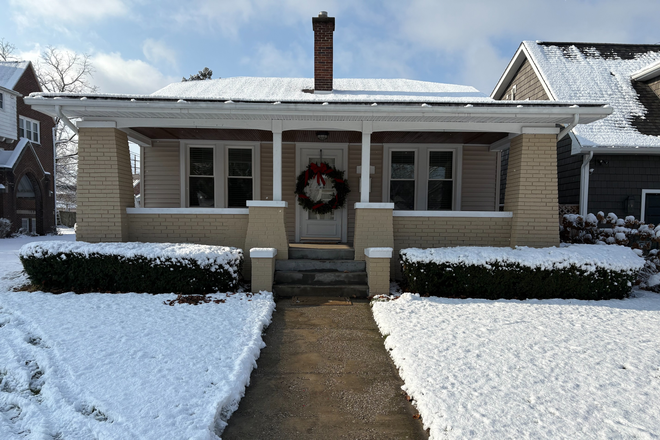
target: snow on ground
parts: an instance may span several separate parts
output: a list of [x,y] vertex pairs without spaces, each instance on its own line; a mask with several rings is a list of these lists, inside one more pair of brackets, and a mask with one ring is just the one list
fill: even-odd
[[213,439],[231,413],[236,409],[263,345],[262,331],[269,323],[275,306],[270,292],[252,296],[247,294],[213,295],[227,302],[170,306],[163,303],[176,295],[120,294],[61,294],[11,292],[11,287],[25,282],[17,256],[19,246],[33,240],[73,239],[73,235],[53,237],[25,237],[0,240],[0,438],[115,439]]
[[405,383],[404,390],[410,395],[433,439],[513,439],[528,438],[541,439],[624,438],[657,439],[660,432],[660,337],[660,295],[638,291],[635,297],[624,300],[598,301],[560,300],[493,301],[472,299],[423,298],[406,292],[398,300],[373,303],[373,312],[389,350]]

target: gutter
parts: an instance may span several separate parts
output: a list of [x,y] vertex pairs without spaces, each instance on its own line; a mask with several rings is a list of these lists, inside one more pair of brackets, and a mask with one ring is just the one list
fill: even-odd
[[562,130],[557,136],[557,140],[558,142],[570,132],[579,122],[580,118],[580,114],[579,113],[575,113],[573,118],[573,122],[571,123]]
[[71,129],[74,133],[78,134],[78,128],[63,114],[62,109],[60,105],[56,105],[55,108],[56,113],[58,117],[62,120],[67,127]]
[[583,162],[581,166],[580,192],[579,209],[581,216],[586,217],[588,208],[589,179],[590,175],[589,166],[590,162],[593,157],[593,151],[591,151],[587,154],[583,155]]

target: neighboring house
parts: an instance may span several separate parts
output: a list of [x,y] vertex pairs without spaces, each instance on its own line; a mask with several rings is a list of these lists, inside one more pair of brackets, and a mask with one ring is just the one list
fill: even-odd
[[[558,245],[557,182],[555,145],[562,125],[569,125],[578,117],[581,124],[596,121],[612,113],[602,102],[576,107],[572,102],[509,103],[492,100],[471,87],[398,79],[334,79],[332,65],[334,18],[321,15],[312,19],[315,36],[314,78],[232,78],[174,83],[150,95],[57,94],[41,93],[27,100],[37,110],[79,120],[78,239],[88,241],[167,241],[230,245],[245,248],[277,248],[277,259],[288,259],[290,242],[331,241],[353,244],[356,260],[365,260],[364,248],[381,247],[401,248],[462,245],[529,246]],[[294,195],[297,176],[311,163],[323,160],[344,172],[351,188],[346,207],[324,215],[312,215],[299,206]],[[128,139],[141,145],[141,208],[134,208]],[[509,181],[504,212],[499,211],[500,144],[510,142]]]
[[28,61],[12,62],[2,61],[0,65],[0,218],[8,218],[12,223],[12,231],[22,230],[29,233],[44,234],[52,231],[55,225],[54,168],[53,118],[34,110],[24,102],[24,97],[33,92],[42,92],[41,88],[32,64]]
[[538,42],[525,41],[520,46],[490,97],[498,100],[533,101],[545,100],[556,101],[572,100],[577,104],[593,102],[608,102],[614,111],[606,118],[588,125],[576,125],[571,134],[557,143],[559,204],[564,208],[564,212],[613,212],[620,217],[631,215],[650,223],[660,224],[660,45]]

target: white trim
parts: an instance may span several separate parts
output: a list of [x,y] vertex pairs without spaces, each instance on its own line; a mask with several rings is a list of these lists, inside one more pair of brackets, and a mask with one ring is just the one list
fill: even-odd
[[239,142],[228,142],[221,146],[224,147],[224,177],[222,181],[224,188],[224,194],[225,206],[228,202],[228,185],[227,183],[229,178],[242,178],[239,176],[229,176],[229,170],[228,166],[229,164],[228,155],[229,149],[250,149],[252,153],[252,174],[251,178],[253,187],[252,190],[252,200],[260,200],[260,178],[257,174],[256,170],[260,170],[260,144],[254,144],[246,145]]
[[127,214],[181,214],[185,215],[198,214],[225,215],[249,215],[249,208],[126,208]]
[[[40,121],[36,120],[20,115],[18,117],[19,121],[18,132],[18,137],[21,138],[20,131],[21,130],[20,125],[21,120],[23,120],[23,134],[25,134],[21,137],[26,139],[32,143],[37,145],[41,145],[41,138]],[[37,125],[37,135],[40,140],[36,141],[25,136],[27,133],[25,126],[25,122],[29,122]],[[30,133],[34,133],[31,126]]]
[[644,222],[645,220],[646,199],[646,195],[649,194],[660,194],[660,189],[643,189],[642,192],[642,197],[641,210],[640,221]]
[[365,256],[372,258],[392,258],[393,248],[389,247],[372,247],[370,248],[365,248],[364,251]]
[[395,210],[393,212],[393,216],[400,217],[440,217],[463,218],[513,218],[513,213],[509,211],[411,211]]
[[580,169],[580,187],[579,208],[579,212],[584,218],[588,213],[589,184],[590,174],[590,162],[593,157],[593,153],[589,153],[584,155]]
[[144,207],[145,203],[144,202],[144,192],[145,184],[144,180],[145,174],[144,170],[145,170],[144,162],[145,150],[144,146],[139,145],[140,167],[140,174],[139,172],[140,180],[140,192],[139,196],[140,198],[139,203],[140,201],[140,207]]
[[375,202],[365,203],[357,202],[354,206],[355,209],[389,209],[393,210],[394,208],[394,203],[373,203]]
[[270,201],[252,200],[248,200],[245,204],[249,207],[288,207],[288,202],[284,201]]
[[117,121],[101,121],[91,120],[93,121],[87,120],[79,120],[75,122],[76,127],[81,128],[117,128]]
[[502,151],[496,151],[496,174],[495,199],[494,210],[499,211],[500,202],[501,194],[501,171]]
[[126,133],[129,140],[142,147],[152,147],[152,140],[146,136],[143,135],[129,128],[121,128],[120,130]]
[[521,130],[522,134],[558,134],[560,133],[560,129],[556,127],[529,127],[523,126]]
[[[187,192],[187,155],[187,146],[181,141],[179,141],[180,159],[180,208],[186,208]],[[141,202],[146,203],[143,196]]]
[[501,77],[490,96],[492,98],[498,100],[502,99],[504,92],[515,76],[515,75],[526,59],[530,64],[543,88],[551,101],[556,101],[556,97],[554,96],[526,46],[527,41],[523,41],[507,66]]
[[631,74],[631,79],[637,81],[643,81],[654,78],[660,74],[660,60],[647,66]]
[[277,249],[275,248],[251,248],[250,251],[250,258],[274,258],[277,254]]

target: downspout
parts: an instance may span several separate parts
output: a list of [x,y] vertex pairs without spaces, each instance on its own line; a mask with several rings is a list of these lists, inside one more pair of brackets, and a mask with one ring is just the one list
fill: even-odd
[[62,111],[61,106],[57,105],[55,107],[56,113],[65,124],[67,127],[71,129],[74,133],[78,134],[78,128],[64,115]]
[[58,216],[57,209],[58,211],[56,194],[57,190],[56,186],[57,178],[57,170],[56,165],[57,153],[56,146],[57,148],[56,131],[57,133],[56,127],[53,127],[51,131],[52,131],[53,148],[53,174],[52,178],[53,192],[53,197],[55,220],[55,228],[57,228],[57,220]]
[[583,162],[581,166],[580,193],[580,201],[579,205],[580,215],[584,217],[589,213],[587,212],[588,206],[589,180],[590,175],[589,166],[590,162],[593,157],[593,151],[590,151],[588,155],[587,154],[583,155]]
[[571,123],[562,130],[557,136],[557,141],[559,141],[575,127],[579,122],[580,117],[579,113],[575,113],[574,115],[573,122]]

